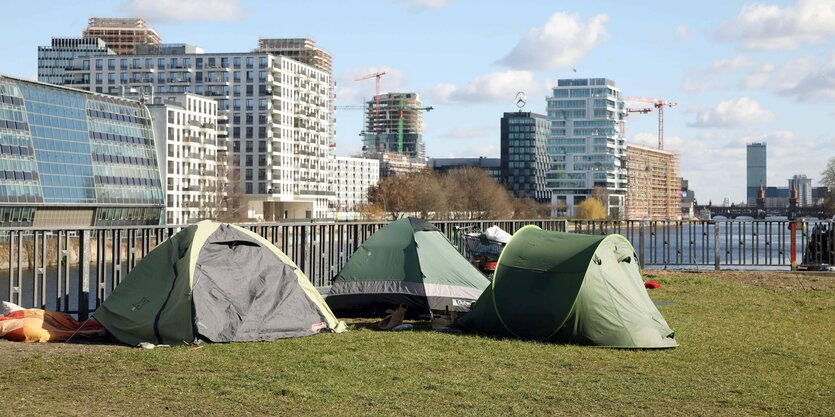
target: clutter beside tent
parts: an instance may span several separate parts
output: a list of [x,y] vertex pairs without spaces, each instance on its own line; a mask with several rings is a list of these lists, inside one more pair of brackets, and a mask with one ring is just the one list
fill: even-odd
[[94,320],[79,322],[66,313],[40,309],[24,309],[12,303],[3,302],[2,316],[0,314],[0,339],[24,342],[64,342],[71,338],[83,338],[100,337],[105,335],[105,330]]
[[215,342],[268,341],[284,338],[312,335],[325,330],[340,332],[345,330],[345,324],[337,319],[309,280],[286,255],[268,241],[245,229],[234,225],[203,221],[187,227],[158,246],[139,263],[94,313],[93,317],[121,342],[134,346],[142,343],[180,345],[203,341]]
[[332,310],[343,315],[360,316],[384,315],[386,311],[401,305],[407,308],[407,315],[413,316],[438,313],[446,311],[465,312],[489,284],[488,280],[463,257],[437,228],[430,223],[416,218],[403,218],[384,226],[362,244],[349,259],[343,269],[337,274],[326,300]]
[[674,334],[649,297],[644,285],[634,249],[627,239],[620,235],[598,236],[544,231],[535,226],[526,226],[517,232],[502,252],[492,284],[472,307],[472,311],[459,321],[463,326],[478,332],[503,337],[625,348],[667,348],[677,346]]
[[463,235],[462,239],[467,259],[481,272],[490,280],[495,270],[498,259],[504,246],[510,240],[511,235],[503,230],[498,226],[494,225],[483,232],[471,232]]

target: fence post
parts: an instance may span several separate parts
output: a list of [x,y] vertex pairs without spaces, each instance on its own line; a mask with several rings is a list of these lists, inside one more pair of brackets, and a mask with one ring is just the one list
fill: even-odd
[[[80,256],[77,295],[78,320],[83,321],[87,319],[89,314],[89,290],[90,268],[91,257],[90,254],[90,230],[82,230],[79,239],[79,246]],[[104,262],[100,258],[98,262]]]
[[720,222],[714,222],[714,248],[715,266],[715,270],[720,271],[720,248],[719,244],[720,240]]
[[797,224],[795,221],[791,221],[790,226],[790,242],[791,246],[790,250],[791,258],[791,271],[797,271],[797,261],[796,244],[796,240]]
[[639,223],[639,246],[640,260],[640,264],[641,268],[645,268],[646,266],[645,262],[644,249],[644,222]]

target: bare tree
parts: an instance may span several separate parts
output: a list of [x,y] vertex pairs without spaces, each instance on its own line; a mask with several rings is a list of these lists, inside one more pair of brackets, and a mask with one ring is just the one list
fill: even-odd
[[823,172],[821,172],[821,178],[820,183],[826,187],[827,187],[824,198],[824,206],[831,212],[835,212],[835,157],[831,157],[828,161],[826,166]]

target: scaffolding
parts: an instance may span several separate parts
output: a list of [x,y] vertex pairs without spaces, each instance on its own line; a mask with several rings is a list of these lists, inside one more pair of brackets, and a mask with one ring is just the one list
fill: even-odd
[[627,218],[632,219],[663,220],[681,220],[681,184],[679,155],[673,152],[634,145],[627,145]]
[[145,20],[140,18],[107,18],[91,17],[88,22],[88,26],[83,32],[83,37],[101,38],[109,48],[119,55],[129,55],[136,54],[136,45],[161,45],[161,39],[158,33],[152,28],[147,25]]

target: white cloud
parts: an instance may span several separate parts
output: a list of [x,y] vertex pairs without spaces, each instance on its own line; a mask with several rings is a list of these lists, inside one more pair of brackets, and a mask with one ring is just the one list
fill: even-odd
[[[671,135],[665,136],[665,150],[678,152],[680,156],[682,176],[690,181],[690,188],[694,190],[698,201],[703,204],[711,200],[715,203],[720,203],[725,196],[736,202],[743,200],[745,195],[746,145],[752,142],[766,142],[768,155],[768,186],[786,186],[786,180],[796,174],[807,174],[816,183],[826,163],[826,156],[814,157],[809,155],[820,155],[820,149],[827,149],[835,139],[832,135],[826,136],[801,136],[792,131],[783,130],[766,133],[762,130],[756,129],[741,133],[736,131],[718,130],[701,130],[699,134],[685,138]],[[657,145],[657,135],[653,132],[642,132],[628,136],[628,142],[653,147]]]
[[686,25],[682,24],[681,24],[676,27],[675,34],[677,38],[682,39],[689,39],[690,35],[689,29],[688,29]]
[[732,58],[728,58],[716,60],[710,66],[708,71],[712,73],[720,73],[745,67],[752,65],[752,61],[743,55],[737,55]]
[[738,42],[739,46],[745,49],[793,49],[809,43],[819,44],[826,42],[828,38],[835,34],[835,2],[831,0],[798,0],[793,4],[783,7],[771,4],[754,3],[743,6],[738,16],[723,25],[717,32],[718,38],[729,41]]
[[759,102],[747,97],[743,97],[736,100],[729,100],[718,103],[713,109],[697,112],[696,122],[688,123],[689,127],[708,128],[735,128],[755,125],[773,120],[776,114],[762,107]]
[[607,36],[604,25],[608,19],[608,15],[600,14],[595,16],[585,23],[581,21],[579,15],[559,12],[552,15],[544,26],[531,29],[499,63],[515,69],[530,70],[551,70],[570,67],[582,58],[602,40]]
[[406,6],[409,10],[414,11],[421,11],[429,9],[436,9],[443,8],[449,4],[454,0],[391,0],[392,3]]
[[146,18],[151,21],[165,22],[204,21],[208,22],[240,20],[246,16],[237,0],[129,0],[122,3],[120,9],[130,14]]
[[743,86],[752,89],[765,89],[794,99],[798,101],[825,101],[835,99],[835,55],[827,63],[810,57],[796,59],[780,65],[769,63],[760,65],[744,79]]
[[541,97],[545,96],[553,82],[537,80],[530,71],[505,71],[492,73],[474,78],[473,80],[462,86],[447,83],[437,84],[430,88],[428,96],[441,103],[472,103],[495,102],[507,102],[509,106],[514,102],[515,95],[520,91],[525,91],[530,104],[539,103]]
[[684,79],[680,88],[683,92],[692,93],[699,93],[721,89],[725,87],[725,77],[726,73],[753,65],[752,61],[745,56],[738,55],[731,58],[726,58],[715,60],[705,70],[691,71],[689,76]]
[[696,79],[686,78],[682,83],[680,88],[683,92],[692,93],[699,93],[716,90],[722,87],[724,84],[717,76],[709,77],[699,75]]

